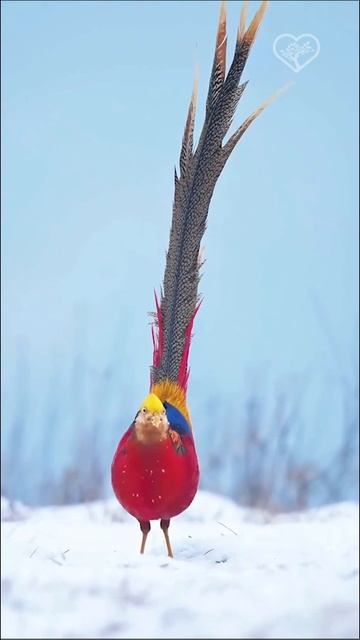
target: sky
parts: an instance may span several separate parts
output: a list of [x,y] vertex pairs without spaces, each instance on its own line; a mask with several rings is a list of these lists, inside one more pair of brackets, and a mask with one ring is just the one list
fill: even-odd
[[[199,98],[195,136],[200,132],[213,53],[219,6],[218,2],[46,2],[2,2],[2,141],[2,380],[4,439],[9,436],[21,394],[26,396],[28,452],[35,452],[44,427],[43,415],[49,404],[60,404],[64,415],[59,456],[71,447],[72,417],[77,410],[85,423],[94,413],[110,415],[119,422],[119,437],[148,391],[151,342],[148,312],[154,309],[153,291],[161,286],[171,219],[174,165],[178,163],[179,148],[196,66],[199,70]],[[358,161],[358,28],[357,2],[271,2],[242,78],[250,81],[235,116],[234,129],[262,100],[290,81],[295,83],[253,124],[235,150],[216,186],[204,239],[205,261],[200,287],[204,301],[195,323],[191,360],[190,407],[202,438],[207,439],[204,406],[211,397],[216,403],[241,401],[249,388],[275,389],[307,385],[303,419],[308,426],[308,446],[324,450],[337,440],[341,418],[341,383],[356,376],[358,309]],[[313,34],[320,43],[320,54],[297,74],[274,55],[273,42],[280,34]],[[233,53],[241,2],[228,2],[228,57]],[[83,405],[71,383],[76,361],[86,365],[86,379],[81,380]],[[110,386],[105,383],[107,371],[115,372]],[[250,16],[259,4],[250,1]],[[101,389],[91,380],[105,380]]]

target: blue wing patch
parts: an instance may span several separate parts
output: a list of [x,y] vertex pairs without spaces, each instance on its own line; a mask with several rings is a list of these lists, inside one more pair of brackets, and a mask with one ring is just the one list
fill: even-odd
[[191,434],[191,429],[187,421],[181,412],[174,406],[167,402],[163,402],[164,408],[165,408],[170,427],[180,435]]

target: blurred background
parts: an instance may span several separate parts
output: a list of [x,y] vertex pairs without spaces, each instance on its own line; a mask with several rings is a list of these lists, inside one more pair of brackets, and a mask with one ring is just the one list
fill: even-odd
[[[218,2],[182,2],[2,2],[2,280],[2,495],[32,504],[79,502],[111,495],[110,466],[117,442],[133,418],[148,388],[152,352],[149,312],[154,309],[153,290],[161,285],[171,219],[174,164],[178,162],[179,148],[196,65],[201,69],[196,135],[202,123],[219,9]],[[296,84],[260,117],[238,145],[216,187],[204,238],[205,262],[200,288],[204,301],[196,320],[191,355],[190,404],[202,474],[202,487],[231,496],[241,504],[279,511],[302,508],[336,501],[358,499],[358,123],[358,6],[356,2],[280,2],[272,1],[242,77],[250,81],[235,118],[234,128],[266,97],[291,80]],[[315,35],[321,44],[320,55],[297,74],[273,54],[273,40],[282,33]],[[241,2],[228,2],[229,58],[233,52]],[[251,16],[259,4],[250,1]]]

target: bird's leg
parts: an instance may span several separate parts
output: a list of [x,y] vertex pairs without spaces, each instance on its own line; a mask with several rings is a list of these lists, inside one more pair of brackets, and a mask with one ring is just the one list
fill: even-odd
[[140,526],[142,533],[142,540],[141,544],[140,553],[143,554],[144,552],[147,537],[151,527],[149,521],[140,521]]
[[170,519],[161,519],[160,524],[161,528],[163,531],[166,543],[168,554],[169,557],[173,557],[173,554],[169,537],[168,529],[170,524]]

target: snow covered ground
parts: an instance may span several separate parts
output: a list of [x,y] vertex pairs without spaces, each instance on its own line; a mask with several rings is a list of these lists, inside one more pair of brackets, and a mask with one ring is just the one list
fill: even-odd
[[158,521],[153,523],[146,554],[139,556],[140,533],[137,523],[113,500],[77,506],[30,509],[2,500],[2,638],[288,638],[358,638],[358,505],[347,503],[299,514],[272,517],[267,514],[241,509],[228,499],[200,491],[193,504],[186,513],[173,520],[170,529],[175,558],[168,559]]

